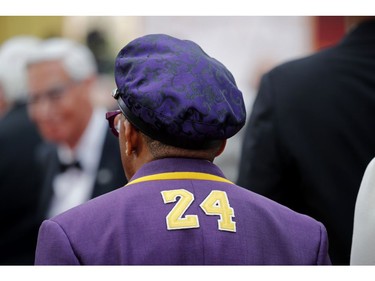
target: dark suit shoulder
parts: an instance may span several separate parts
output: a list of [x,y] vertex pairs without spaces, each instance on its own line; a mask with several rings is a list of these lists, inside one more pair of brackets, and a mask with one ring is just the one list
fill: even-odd
[[300,79],[302,78],[309,79],[315,75],[319,75],[319,73],[327,67],[327,63],[332,63],[332,59],[336,56],[337,49],[336,47],[332,47],[310,55],[305,57],[299,58],[285,62],[277,66],[267,73],[273,79],[285,79],[285,77],[296,78]]
[[22,105],[17,105],[9,111],[0,120],[0,139],[8,140],[13,142],[12,138],[17,137],[24,136],[31,137],[36,140],[34,142],[41,140],[38,133],[36,128],[29,118],[27,111],[26,106]]

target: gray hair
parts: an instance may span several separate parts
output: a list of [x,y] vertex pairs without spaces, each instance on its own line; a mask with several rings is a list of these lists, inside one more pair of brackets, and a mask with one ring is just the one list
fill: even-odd
[[16,36],[3,43],[0,48],[0,83],[3,90],[5,99],[7,103],[11,104],[18,101],[24,101],[27,96],[27,74],[26,65],[29,57],[37,48],[39,46],[40,40],[35,37],[29,36]]
[[65,70],[72,80],[81,81],[97,74],[97,65],[93,54],[88,47],[72,40],[64,38],[50,38],[52,39],[47,39],[42,42],[38,49],[29,60],[28,65],[48,61],[61,61]]

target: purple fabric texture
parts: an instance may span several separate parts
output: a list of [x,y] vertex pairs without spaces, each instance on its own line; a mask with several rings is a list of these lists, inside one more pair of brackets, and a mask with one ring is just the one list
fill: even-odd
[[[137,183],[119,189],[96,198],[49,220],[44,221],[40,229],[36,253],[36,265],[174,265],[316,265],[329,264],[327,234],[323,225],[311,218],[294,212],[272,201],[233,184],[213,181],[190,180],[162,180]],[[219,168],[209,161],[177,158],[156,160],[144,165],[131,180],[144,176],[166,172],[187,171],[201,172],[224,177]],[[167,230],[166,217],[177,203],[164,203],[161,192],[182,189],[194,194],[194,200],[181,216],[196,215],[199,219],[199,227],[186,229]],[[236,232],[218,230],[219,215],[208,215],[201,209],[200,205],[214,189],[226,193],[230,206],[234,211],[233,221],[236,225]]]
[[126,109],[122,108],[130,121],[137,126],[137,122],[145,123],[149,128],[158,133],[149,137],[158,139],[158,136],[164,136],[164,140],[174,140],[174,144],[178,145],[180,140],[184,143],[206,140],[221,140],[229,138],[239,131],[244,125],[246,118],[246,112],[241,91],[237,88],[236,83],[232,75],[223,64],[207,55],[198,45],[191,41],[177,39],[168,35],[156,34],[142,37],[131,42],[120,51],[116,59],[115,80],[122,100]]

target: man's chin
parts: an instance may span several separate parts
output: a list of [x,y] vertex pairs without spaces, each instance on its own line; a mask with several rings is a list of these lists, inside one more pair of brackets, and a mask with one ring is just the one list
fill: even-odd
[[56,143],[56,144],[63,143],[63,140],[59,135],[48,132],[42,131],[42,135],[45,140],[49,142]]

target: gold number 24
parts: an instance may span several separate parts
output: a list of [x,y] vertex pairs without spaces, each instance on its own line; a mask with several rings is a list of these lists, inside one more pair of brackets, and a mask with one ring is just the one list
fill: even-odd
[[[167,230],[172,230],[194,228],[199,228],[199,219],[197,215],[184,215],[184,214],[194,200],[194,194],[184,189],[178,189],[174,190],[160,191],[165,204],[176,202],[178,197],[180,199],[166,217]],[[200,205],[201,209],[205,212],[206,215],[219,215],[218,224],[218,229],[223,231],[236,232],[236,224],[232,219],[234,216],[234,209],[230,206],[226,192],[223,191],[213,190]]]

